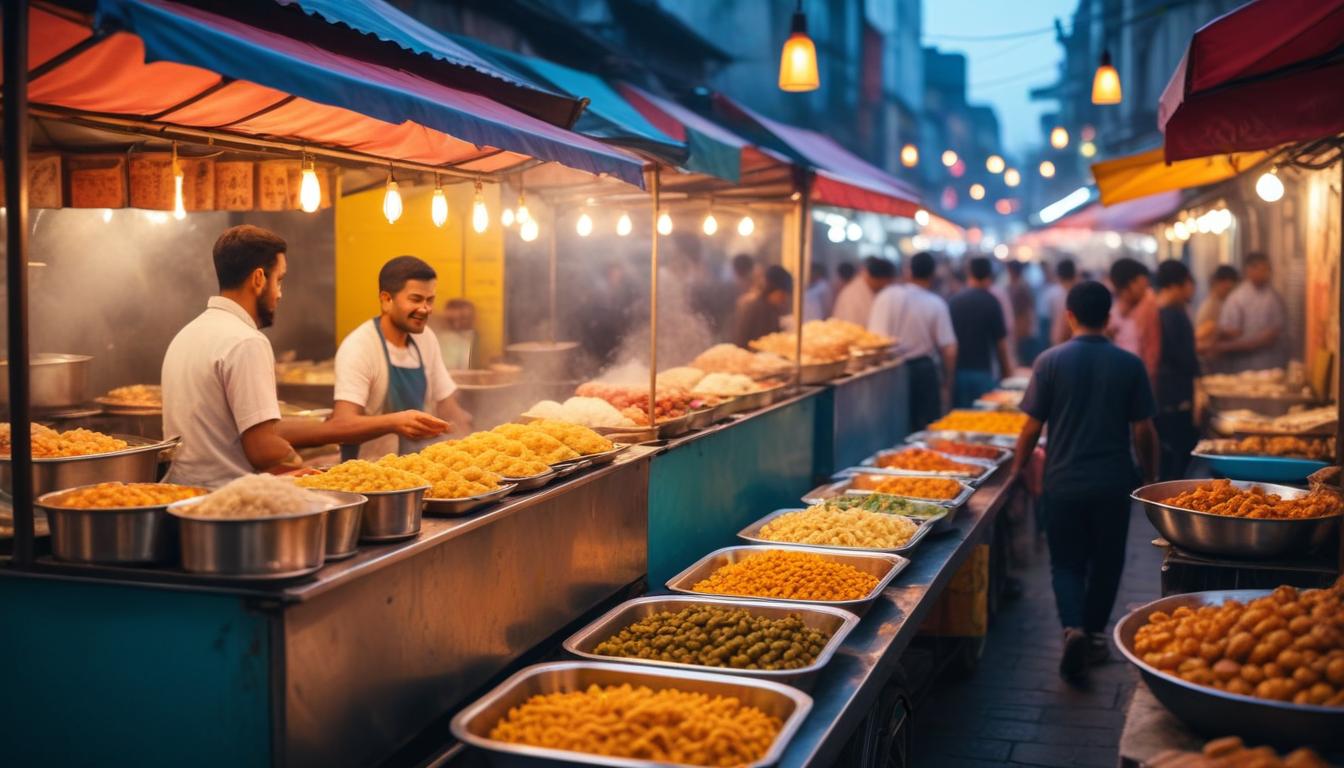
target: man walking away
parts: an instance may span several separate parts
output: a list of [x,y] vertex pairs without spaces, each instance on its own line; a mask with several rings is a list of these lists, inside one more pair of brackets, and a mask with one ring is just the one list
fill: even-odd
[[1156,380],[1154,384],[1157,408],[1155,421],[1161,444],[1160,476],[1162,480],[1183,479],[1198,437],[1194,422],[1194,381],[1200,374],[1195,348],[1195,333],[1188,312],[1188,306],[1194,293],[1195,285],[1189,269],[1180,261],[1168,260],[1159,265],[1156,275],[1161,335],[1160,354]]
[[911,256],[909,267],[910,282],[905,285],[893,284],[882,290],[874,300],[868,325],[871,331],[894,338],[898,341],[898,354],[907,361],[909,375],[910,429],[917,432],[942,415],[946,403],[951,401],[951,384],[956,362],[957,344],[947,303],[931,290],[936,264],[934,258],[925,251]]
[[1021,406],[1029,419],[1017,442],[1013,470],[1019,472],[1038,442],[1044,424],[1049,426],[1043,498],[1055,598],[1065,637],[1059,672],[1070,684],[1085,685],[1089,664],[1103,662],[1110,653],[1104,633],[1123,572],[1130,505],[1128,495],[1139,479],[1131,458],[1131,435],[1146,481],[1155,477],[1158,448],[1152,392],[1143,364],[1136,356],[1111,344],[1104,333],[1112,304],[1109,292],[1099,283],[1088,281],[1071,288],[1065,303],[1073,339],[1044,353],[1038,358]]
[[992,362],[996,356],[1002,376],[1011,371],[1006,339],[1007,333],[998,302],[988,289],[993,279],[992,263],[988,257],[976,257],[969,261],[968,285],[949,300],[949,311],[957,342],[957,349],[953,399],[955,407],[971,407],[976,399],[994,388],[996,380]]
[[1283,367],[1287,364],[1288,356],[1286,346],[1278,343],[1286,324],[1286,312],[1284,300],[1270,284],[1272,275],[1270,262],[1265,254],[1256,252],[1248,255],[1244,263],[1245,281],[1230,293],[1220,312],[1218,336],[1219,340],[1213,347],[1214,352],[1225,357],[1227,372],[1234,373]]

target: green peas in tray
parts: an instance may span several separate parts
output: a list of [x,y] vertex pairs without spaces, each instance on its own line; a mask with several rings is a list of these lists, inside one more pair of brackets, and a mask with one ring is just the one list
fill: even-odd
[[926,520],[931,520],[945,516],[947,512],[946,507],[936,504],[921,502],[901,497],[874,493],[874,494],[838,496],[826,501],[830,505],[845,509],[860,509],[873,512],[899,515]]
[[660,611],[634,622],[596,646],[594,653],[605,656],[645,659],[722,668],[762,670],[786,670],[803,668],[813,663],[831,637],[828,633],[807,627],[797,614],[776,618],[754,615],[748,609],[727,609],[716,606],[696,606],[677,611]]

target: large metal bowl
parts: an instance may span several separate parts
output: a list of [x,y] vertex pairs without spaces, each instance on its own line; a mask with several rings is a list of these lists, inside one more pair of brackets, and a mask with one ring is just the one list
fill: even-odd
[[420,533],[424,495],[431,486],[427,485],[411,489],[377,492],[369,491],[364,493],[368,500],[363,509],[359,540],[367,542],[384,542],[397,541],[416,537]]
[[[620,604],[564,641],[563,646],[567,652],[587,660],[640,664],[664,669],[715,672],[787,683],[807,690],[817,674],[831,659],[849,633],[859,622],[858,617],[849,611],[822,605],[802,605],[769,601],[749,601],[699,596],[664,595],[636,598]],[[760,670],[717,667],[649,659],[600,655],[595,652],[599,645],[632,624],[659,612],[675,612],[700,606],[712,606],[729,610],[745,610],[755,616],[779,620],[796,614],[806,627],[824,632],[830,637],[811,664],[796,669]]]
[[325,556],[327,512],[336,502],[324,497],[310,509],[293,514],[241,519],[219,519],[194,516],[191,508],[209,496],[205,496],[172,503],[166,510],[177,519],[180,535],[182,567],[186,572],[238,579],[283,579],[309,574],[322,566]]
[[363,510],[369,499],[363,494],[349,492],[324,490],[313,492],[324,496],[332,500],[334,506],[330,507],[327,512],[325,555],[325,561],[340,560],[354,555],[357,549],[362,520]]
[[[176,438],[158,441],[128,435],[112,435],[127,442],[129,447],[120,451],[71,457],[37,458],[33,459],[34,493],[40,495],[53,491],[106,482],[155,482],[158,478],[158,472],[161,456],[177,446],[181,439]],[[12,488],[12,463],[9,455],[0,457],[0,485],[9,493]]]
[[1200,592],[1172,596],[1149,603],[1129,613],[1118,622],[1114,630],[1115,644],[1130,662],[1136,666],[1155,697],[1177,717],[1193,729],[1208,737],[1236,735],[1250,743],[1266,742],[1286,748],[1309,746],[1331,751],[1344,748],[1344,707],[1301,705],[1234,694],[1188,682],[1142,662],[1133,649],[1135,635],[1154,612],[1163,611],[1169,613],[1182,606],[1196,608],[1206,605],[1219,605],[1231,599],[1247,602],[1271,593],[1267,589]]
[[593,765],[629,768],[647,768],[658,765],[685,766],[679,763],[656,763],[647,760],[613,757],[504,742],[489,738],[493,728],[511,709],[524,703],[533,696],[562,692],[582,691],[592,685],[604,686],[628,684],[658,690],[670,688],[686,692],[735,697],[743,704],[757,708],[781,721],[782,727],[764,756],[743,768],[762,768],[776,763],[812,707],[812,699],[797,689],[774,682],[694,671],[653,669],[629,664],[574,661],[534,665],[518,672],[457,714],[451,722],[452,733],[459,740],[471,746],[492,752],[505,759],[499,764],[522,765]]
[[[88,375],[92,357],[87,355],[48,353],[38,353],[30,356],[29,380],[30,407],[37,410],[54,410],[70,408],[88,402]],[[10,403],[8,361],[0,359],[0,406],[8,407]]]
[[80,488],[72,488],[43,494],[34,503],[46,512],[50,528],[52,552],[55,557],[64,561],[87,563],[162,563],[172,560],[177,542],[176,520],[166,513],[168,504],[137,507],[101,508],[77,508],[61,506],[52,503],[60,496]]
[[[1303,555],[1337,539],[1340,516],[1285,520],[1241,518],[1193,511],[1166,504],[1164,500],[1213,481],[1206,479],[1161,482],[1141,487],[1131,494],[1133,499],[1142,503],[1149,520],[1167,540],[1185,549],[1214,556],[1254,559],[1268,559],[1288,555]],[[1306,495],[1308,491],[1293,487],[1246,481],[1228,481],[1235,487],[1246,489],[1256,486],[1285,498],[1296,498]]]

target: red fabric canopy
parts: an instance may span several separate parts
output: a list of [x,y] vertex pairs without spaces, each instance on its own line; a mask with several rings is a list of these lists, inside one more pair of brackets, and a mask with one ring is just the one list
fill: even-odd
[[1165,133],[1165,157],[1169,162],[1217,154],[1273,148],[1286,143],[1316,139],[1344,132],[1344,0],[1254,0],[1246,5],[1207,24],[1195,33],[1183,58],[1163,93],[1159,106],[1159,125]]

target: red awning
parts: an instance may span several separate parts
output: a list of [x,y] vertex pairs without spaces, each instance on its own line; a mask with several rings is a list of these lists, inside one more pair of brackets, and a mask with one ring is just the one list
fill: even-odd
[[1344,0],[1255,0],[1207,24],[1196,32],[1160,100],[1158,122],[1165,134],[1165,157],[1170,161],[1234,152],[1269,149],[1283,144],[1316,139],[1344,132]]

